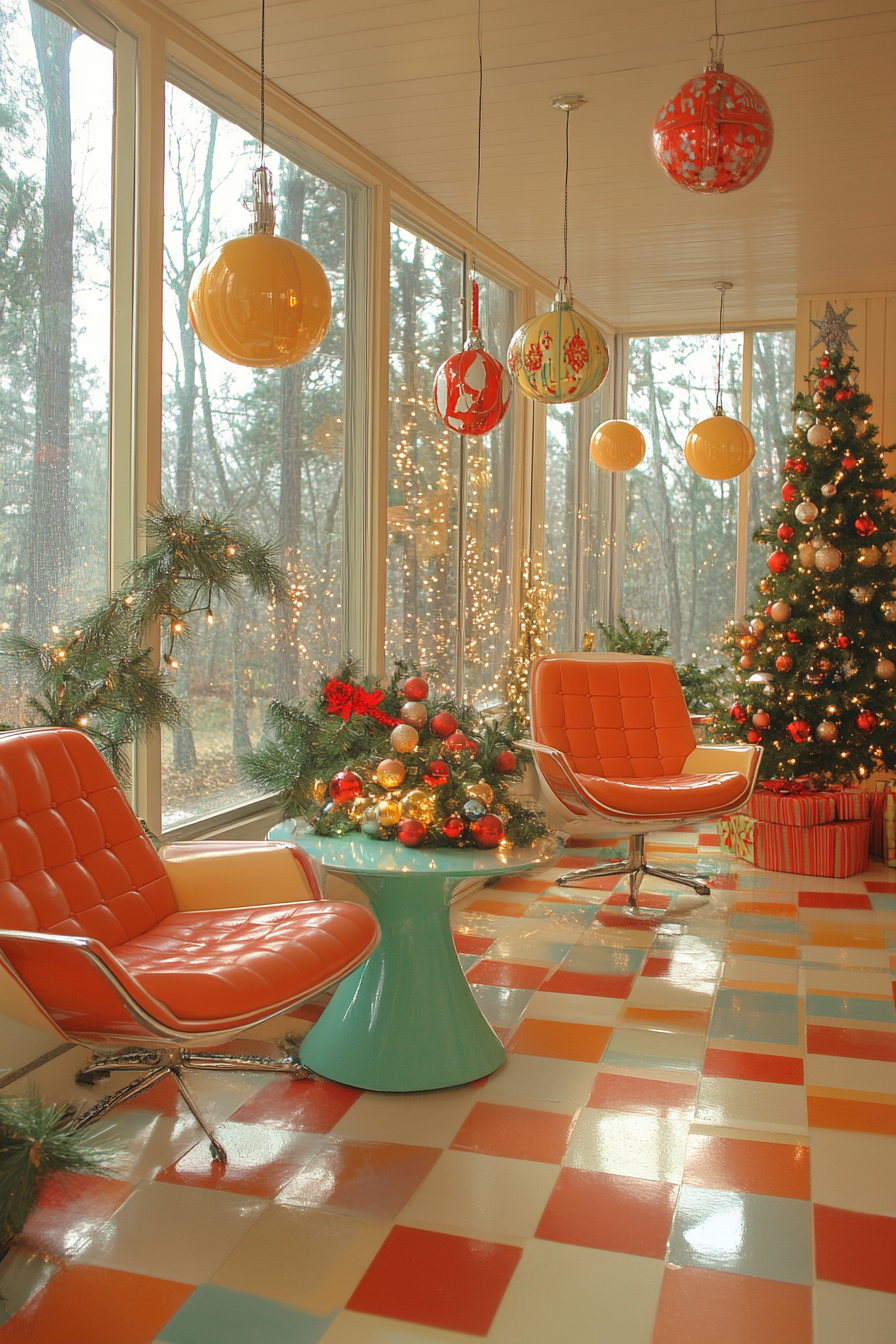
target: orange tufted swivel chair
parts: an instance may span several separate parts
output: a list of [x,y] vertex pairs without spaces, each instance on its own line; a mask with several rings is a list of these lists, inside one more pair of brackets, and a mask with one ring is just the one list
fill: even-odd
[[49,728],[0,734],[0,954],[11,972],[60,1031],[72,1041],[93,1047],[128,1046],[123,1052],[98,1054],[77,1076],[78,1083],[92,1083],[116,1070],[139,1071],[137,1078],[78,1117],[78,1127],[93,1121],[118,1102],[141,1094],[170,1072],[220,1161],[227,1158],[200,1115],[181,1075],[184,1069],[273,1071],[304,1079],[311,1075],[293,1060],[211,1053],[207,1050],[321,993],[364,961],[379,941],[378,923],[368,910],[350,902],[323,902],[312,861],[296,846],[258,842],[174,845],[156,853],[105,761],[87,737],[76,730]]
[[640,885],[645,873],[691,887],[702,899],[709,896],[709,887],[697,878],[646,864],[644,857],[644,834],[715,819],[723,813],[740,808],[749,799],[755,784],[763,748],[750,745],[698,745],[672,659],[613,653],[575,653],[544,656],[533,661],[530,671],[530,738],[517,744],[534,752],[539,803],[554,826],[570,834],[630,835],[630,857],[620,862],[570,872],[558,880],[562,886],[588,878],[618,874],[629,876],[629,911],[637,914]]

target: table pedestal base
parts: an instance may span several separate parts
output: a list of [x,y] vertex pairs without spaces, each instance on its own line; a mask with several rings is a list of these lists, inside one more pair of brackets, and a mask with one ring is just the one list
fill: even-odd
[[461,968],[452,940],[448,908],[452,893],[463,877],[432,874],[364,874],[352,875],[367,894],[383,931],[381,941],[368,960],[337,987],[332,999],[301,1045],[301,1060],[309,1069],[328,1079],[366,1090],[393,1092],[413,1092],[461,1085],[491,1073],[505,1061],[504,1047],[482,1015]]

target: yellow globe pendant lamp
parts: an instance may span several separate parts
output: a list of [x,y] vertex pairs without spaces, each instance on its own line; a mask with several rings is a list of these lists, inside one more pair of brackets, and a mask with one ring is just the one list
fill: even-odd
[[322,342],[329,326],[333,299],[324,270],[310,252],[293,241],[276,235],[271,173],[264,164],[265,138],[265,4],[262,0],[261,27],[261,165],[253,174],[253,223],[247,236],[229,240],[211,251],[199,264],[192,277],[188,298],[189,317],[196,335],[205,346],[232,363],[253,368],[285,368],[309,356]]
[[553,107],[566,113],[566,153],[564,217],[564,272],[559,281],[555,301],[550,312],[527,320],[515,333],[508,347],[507,366],[520,389],[530,399],[543,403],[558,404],[579,401],[592,394],[605,379],[609,366],[609,353],[605,339],[595,324],[574,310],[574,302],[567,274],[568,228],[569,120],[569,114],[587,101],[581,94],[557,96],[550,101]]
[[749,467],[755,456],[755,444],[751,431],[740,421],[725,415],[721,403],[721,370],[723,311],[725,294],[732,288],[731,282],[717,282],[714,287],[720,294],[716,403],[713,415],[694,426],[687,436],[684,447],[684,455],[688,464],[695,473],[706,479],[719,481],[732,479],[740,475]]
[[604,470],[612,472],[626,472],[639,465],[645,456],[646,446],[644,435],[634,424],[624,420],[608,420],[599,425],[592,435],[590,442],[590,456],[597,466]]

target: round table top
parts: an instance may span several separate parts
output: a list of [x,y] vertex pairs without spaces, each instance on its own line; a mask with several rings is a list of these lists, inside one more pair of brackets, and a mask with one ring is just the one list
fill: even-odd
[[517,871],[546,865],[554,860],[560,848],[557,838],[550,834],[532,846],[490,849],[408,848],[397,841],[380,841],[355,833],[338,838],[322,837],[308,833],[294,835],[291,822],[283,822],[268,831],[268,839],[293,842],[319,861],[328,869],[336,872],[378,874],[435,874],[461,877]]

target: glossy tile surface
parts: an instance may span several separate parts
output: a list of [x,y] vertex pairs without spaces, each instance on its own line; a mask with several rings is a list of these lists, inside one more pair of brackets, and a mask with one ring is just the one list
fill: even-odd
[[[575,889],[554,886],[557,874],[619,848],[579,838],[551,869],[502,875],[494,887],[474,889],[451,908],[456,948],[480,1009],[508,1047],[507,1062],[493,1075],[465,1087],[414,1095],[366,1093],[320,1080],[304,1083],[246,1075],[200,1076],[195,1089],[231,1155],[226,1168],[211,1161],[207,1144],[172,1086],[162,1086],[107,1117],[122,1158],[106,1175],[50,1181],[17,1246],[0,1262],[0,1344],[456,1344],[475,1339],[511,1344],[892,1344],[896,1330],[896,873],[880,866],[842,883],[759,871],[721,854],[712,835],[680,831],[650,841],[653,857],[706,873],[714,903],[680,922],[631,921],[605,879]],[[34,1081],[48,1099],[80,1101],[74,1051],[41,1068]],[[242,1046],[259,1052],[284,1031],[304,1033],[323,1008],[316,1002],[271,1025],[267,1038]]]

